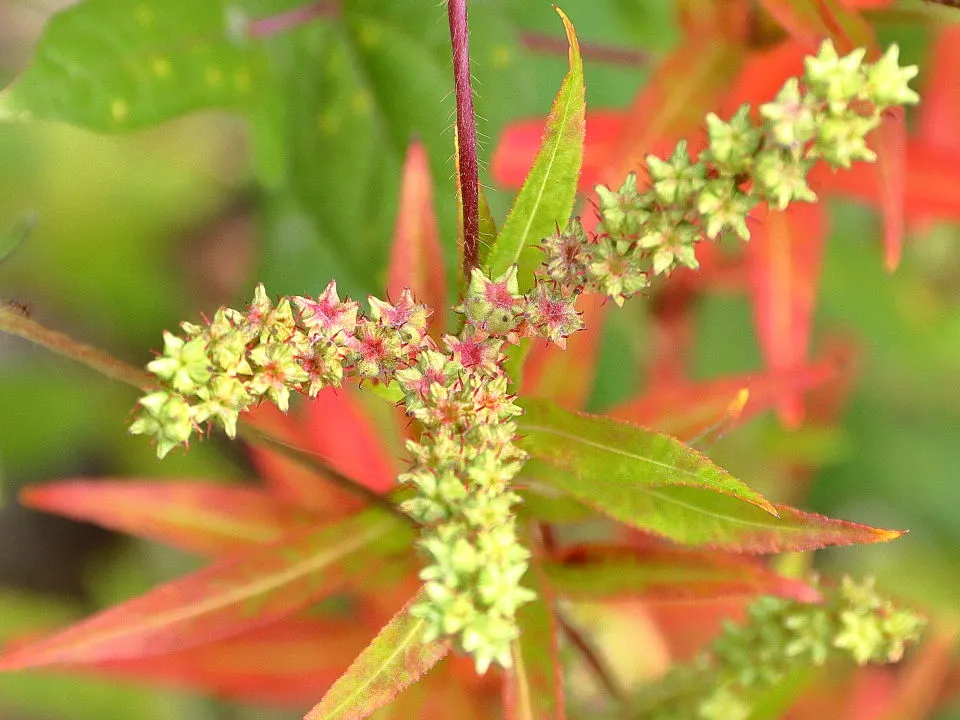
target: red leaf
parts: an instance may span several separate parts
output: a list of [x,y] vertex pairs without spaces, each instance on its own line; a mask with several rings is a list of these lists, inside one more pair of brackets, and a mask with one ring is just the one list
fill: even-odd
[[[825,211],[820,204],[794,203],[787,210],[780,212],[758,209],[746,253],[755,320],[761,352],[768,367],[775,373],[784,373],[805,364],[826,233]],[[781,417],[786,424],[795,425],[801,421],[803,412],[802,396],[798,393],[784,399],[779,405]]]
[[[956,191],[960,178],[960,150],[937,148],[916,139],[908,139],[906,152],[905,195],[904,205],[907,218],[911,220],[932,219],[960,220],[960,195]],[[825,192],[847,195],[874,205],[879,205],[881,201],[880,181],[877,169],[873,164],[857,163],[849,170],[832,173],[824,168],[815,169],[811,184],[818,193]]]
[[741,423],[781,403],[785,397],[790,398],[804,391],[822,384],[835,375],[836,367],[832,361],[823,361],[815,364],[805,365],[788,371],[734,376],[704,382],[658,387],[656,391],[608,410],[610,416],[649,427],[685,440],[692,439],[723,420],[725,413],[740,391],[745,388],[749,390],[749,398],[736,422]]
[[174,547],[207,555],[219,555],[275,541],[286,533],[316,525],[316,517],[278,500],[263,490],[191,481],[91,480],[78,479],[61,481],[24,489],[19,498],[27,506],[165,543]]
[[688,551],[670,547],[664,543],[647,540],[638,546],[582,545],[567,548],[557,562],[546,564],[544,570],[558,594],[578,600],[607,600],[640,599],[655,601],[732,599],[760,595],[772,595],[807,602],[819,602],[820,594],[806,583],[779,575],[755,560],[723,554]]
[[[702,128],[704,115],[719,104],[736,75],[741,63],[743,45],[718,32],[713,35],[688,39],[663,61],[627,111],[622,132],[603,162],[599,173],[601,182],[618,187],[630,171],[638,168],[647,153],[670,154],[674,143],[683,136]],[[699,150],[704,142],[701,132],[699,138],[690,137],[690,154]]]
[[410,531],[395,518],[380,511],[368,511],[334,526],[292,534],[280,541],[224,559],[200,571],[156,588],[144,595],[108,609],[57,634],[0,656],[0,671],[59,664],[83,664],[161,654],[224,639],[283,618],[376,571],[378,563],[387,562],[392,551],[411,543]]
[[922,96],[918,119],[918,133],[924,144],[931,146],[960,152],[960,60],[960,25],[941,29],[927,63],[931,71]]
[[349,388],[337,389],[330,388],[323,391],[305,406],[305,426],[311,441],[310,449],[329,459],[336,468],[349,477],[378,492],[386,492],[395,488],[399,469],[397,459],[388,452],[380,436],[389,429],[375,426],[354,393],[359,392]]
[[[265,404],[255,409],[250,417],[254,427],[261,427],[291,445],[320,455],[335,469],[354,480],[378,492],[384,492],[395,487],[398,465],[379,437],[386,429],[377,427],[368,416],[350,388],[326,388],[303,406],[300,419],[284,415],[271,406]],[[252,452],[255,464],[279,497],[321,513],[342,512],[358,508],[356,499],[343,491],[332,487],[316,474],[273,452],[254,448]]]
[[365,624],[341,619],[291,618],[235,637],[166,654],[96,663],[89,668],[94,672],[103,672],[114,678],[125,678],[202,691],[226,699],[299,708],[309,703],[333,682],[368,641],[370,632]]
[[907,130],[903,108],[894,108],[886,114],[881,125],[877,130],[876,139],[878,159],[877,164],[880,187],[880,202],[884,223],[884,261],[886,269],[891,272],[896,269],[900,261],[904,231],[904,207],[906,164]]
[[816,0],[831,37],[838,52],[843,54],[851,52],[858,48],[866,48],[868,59],[878,59],[880,55],[880,48],[873,28],[857,10],[847,6],[840,0]]
[[[359,509],[360,503],[356,498],[329,483],[322,475],[278,453],[251,445],[250,452],[251,459],[260,476],[265,480],[271,492],[283,501],[302,507],[322,518],[338,517]],[[292,447],[312,450],[312,439],[297,418],[283,414],[275,405],[263,403],[246,414],[244,419],[255,429],[262,430]]]
[[447,303],[444,256],[439,239],[439,232],[433,206],[433,190],[427,154],[422,142],[413,142],[408,149],[403,171],[401,193],[388,274],[388,293],[391,298],[397,298],[404,288],[412,288],[418,301],[426,303],[433,311],[432,322],[437,332],[442,333],[445,326],[445,310]]

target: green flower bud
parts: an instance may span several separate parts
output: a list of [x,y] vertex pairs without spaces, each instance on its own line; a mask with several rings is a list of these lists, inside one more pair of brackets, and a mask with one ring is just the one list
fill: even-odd
[[751,119],[748,105],[742,105],[728,123],[723,122],[714,112],[706,116],[709,141],[709,146],[704,156],[717,167],[722,175],[734,176],[746,172],[752,167],[753,157],[759,147],[763,133],[755,127]]
[[653,190],[658,199],[669,204],[685,201],[698,192],[703,185],[706,168],[701,163],[692,164],[688,153],[686,141],[681,141],[677,145],[669,161],[665,162],[654,155],[648,155],[646,161],[653,183]]
[[807,97],[801,94],[799,82],[796,78],[791,78],[786,83],[777,96],[774,102],[764,104],[760,108],[761,116],[769,122],[768,131],[777,144],[796,153],[817,134],[818,119]]
[[872,101],[881,111],[890,106],[897,105],[911,105],[919,102],[919,95],[909,87],[908,82],[918,74],[918,68],[914,65],[903,67],[899,67],[899,46],[891,45],[881,59],[867,69],[867,78],[866,93]]
[[168,383],[177,392],[192,394],[209,381],[211,374],[206,346],[206,338],[202,335],[186,341],[168,332],[164,332],[164,355],[147,364],[147,370]]
[[840,58],[831,40],[823,41],[818,56],[805,58],[805,81],[813,93],[827,102],[832,112],[841,112],[854,100],[860,97],[865,85],[866,79],[861,66],[866,51],[862,48],[857,49],[846,56]]
[[785,210],[791,202],[798,201],[814,203],[818,196],[808,187],[806,177],[814,161],[796,160],[787,150],[773,149],[759,153],[757,160],[756,175],[757,186],[756,191],[778,210]]

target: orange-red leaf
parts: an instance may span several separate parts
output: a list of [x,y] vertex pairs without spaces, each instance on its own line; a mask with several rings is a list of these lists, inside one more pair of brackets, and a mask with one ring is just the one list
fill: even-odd
[[[921,140],[908,139],[906,152],[905,195],[904,207],[908,220],[933,219],[960,220],[960,195],[956,191],[960,178],[960,150],[934,147]],[[815,169],[812,184],[818,193],[822,191],[847,195],[874,205],[879,205],[881,198],[878,172],[873,164],[857,163],[849,170],[832,173],[825,169]]]
[[930,70],[922,96],[923,101],[919,107],[918,134],[924,143],[933,147],[960,151],[960,67],[960,26],[950,26],[940,30],[927,64]]
[[[272,493],[281,500],[301,507],[323,518],[338,517],[359,509],[360,504],[357,499],[329,483],[321,474],[276,452],[252,445],[250,452],[252,462]],[[264,431],[280,441],[292,447],[312,451],[312,439],[298,418],[284,414],[273,405],[264,403],[245,414],[246,422],[255,429]]]
[[305,428],[311,440],[310,449],[329,459],[337,470],[373,490],[383,493],[395,488],[399,467],[398,460],[388,452],[380,435],[393,429],[377,427],[353,393],[360,392],[350,388],[337,389],[330,388],[321,392],[316,398],[308,403],[304,410]]
[[[762,207],[755,213],[751,240],[746,249],[746,254],[755,321],[761,352],[768,367],[775,373],[784,373],[805,364],[826,233],[826,219],[821,204],[795,203],[783,212],[768,211]],[[799,424],[803,413],[802,396],[798,393],[784,399],[779,405],[781,417],[788,424]]]
[[288,616],[372,572],[395,551],[410,545],[410,530],[396,518],[381,511],[370,510],[331,527],[299,532],[273,543],[230,556],[198,572],[159,587],[139,597],[108,609],[52,636],[0,655],[0,671],[60,664],[85,664],[165,653],[224,639]]
[[[630,170],[636,170],[647,153],[668,154],[677,140],[702,128],[704,115],[719,104],[739,70],[743,47],[721,32],[714,35],[690,39],[679,47],[663,61],[627,111],[622,132],[605,159],[600,170],[600,181],[611,186],[619,186]],[[691,153],[703,143],[702,133],[700,138],[690,137]]]
[[283,535],[316,524],[316,517],[294,506],[285,504],[263,490],[197,481],[149,481],[129,479],[74,479],[26,488],[20,495],[23,504],[36,509],[90,522],[129,534],[162,542],[174,547],[207,555],[219,555],[275,541]]
[[886,114],[881,125],[876,132],[877,158],[877,169],[879,177],[880,205],[884,223],[883,241],[885,266],[888,271],[894,271],[899,264],[902,248],[905,212],[904,208],[907,140],[907,130],[903,108],[894,108]]
[[414,141],[408,149],[403,171],[401,193],[388,274],[388,292],[390,297],[396,299],[404,288],[411,288],[419,302],[426,303],[433,311],[432,324],[441,334],[445,326],[446,290],[445,266],[433,204],[433,191],[428,158],[422,142]]
[[[271,406],[264,404],[248,415],[251,423],[295,447],[320,455],[335,469],[350,478],[378,492],[384,492],[393,488],[398,470],[397,460],[389,453],[381,439],[382,428],[378,428],[368,416],[350,388],[326,388],[301,408],[298,417],[284,415]],[[278,497],[323,514],[341,514],[357,508],[356,499],[324,482],[321,476],[274,452],[255,448],[252,453],[254,462]]]
[[559,560],[544,564],[544,572],[559,595],[581,600],[620,600],[624,599],[667,600],[712,600],[765,595],[773,595],[808,602],[818,602],[819,594],[806,583],[779,575],[755,560],[726,554],[689,551],[673,548],[658,542],[647,542],[637,546],[584,545],[568,548]]
[[749,398],[735,422],[741,423],[779,404],[784,400],[822,384],[835,375],[836,369],[831,361],[824,361],[784,371],[741,375],[703,382],[696,382],[658,388],[653,392],[617,406],[607,412],[613,417],[639,424],[689,441],[723,420],[731,404],[742,389],[749,389]]
[[429,643],[422,642],[426,621],[412,616],[409,609],[422,597],[422,590],[401,609],[360,654],[349,668],[334,684],[320,702],[307,715],[305,720],[360,720],[386,705],[404,690],[417,681],[449,652],[450,644],[448,640],[435,640]]
[[101,662],[89,667],[95,673],[103,672],[110,676],[196,690],[228,699],[301,709],[333,682],[368,641],[370,630],[362,623],[340,619],[291,618],[247,633],[216,642],[159,655]]

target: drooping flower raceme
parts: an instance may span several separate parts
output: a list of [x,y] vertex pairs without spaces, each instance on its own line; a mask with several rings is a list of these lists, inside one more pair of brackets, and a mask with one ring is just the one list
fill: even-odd
[[664,679],[663,686],[674,692],[657,698],[655,711],[640,716],[651,720],[746,720],[752,715],[756,701],[777,684],[788,682],[796,673],[824,666],[828,661],[846,659],[860,665],[896,662],[901,658],[907,645],[917,640],[925,624],[923,618],[910,610],[898,608],[876,591],[872,580],[858,583],[844,577],[840,586],[826,591],[823,605],[813,605],[780,598],[761,598],[750,605],[746,622],[742,624],[729,623],[710,649],[691,664],[678,666]]
[[697,268],[696,243],[728,233],[749,240],[748,215],[760,202],[782,211],[792,202],[816,202],[816,195],[807,184],[807,173],[820,160],[835,168],[848,168],[853,161],[873,162],[877,157],[866,143],[867,134],[880,124],[883,113],[893,106],[918,103],[919,97],[907,84],[918,73],[915,66],[899,67],[899,49],[894,45],[874,64],[863,63],[865,51],[859,49],[844,57],[838,56],[831,42],[826,41],[816,57],[807,58],[804,78],[789,80],[773,101],[759,107],[760,122],[752,120],[749,106],[744,105],[726,122],[713,113],[707,116],[708,146],[694,161],[685,142],[680,142],[667,160],[649,154],[646,161],[650,187],[640,188],[636,174],[630,174],[618,190],[597,186],[601,223],[598,233],[588,238],[578,221],[543,241],[546,275],[565,286],[609,296],[618,304],[648,286],[654,276],[668,274],[677,267]]
[[419,545],[429,562],[420,575],[426,584],[425,600],[412,611],[427,621],[427,638],[452,637],[484,673],[491,663],[510,665],[510,644],[517,636],[516,609],[534,596],[521,583],[529,555],[517,538],[513,509],[518,499],[509,486],[527,458],[515,444],[517,407],[504,366],[506,347],[528,337],[539,337],[563,347],[567,337],[583,326],[574,304],[581,291],[601,293],[619,304],[649,285],[650,279],[680,266],[696,268],[695,243],[730,231],[747,240],[746,214],[760,201],[782,209],[791,202],[816,200],[804,179],[812,164],[821,159],[836,167],[874,158],[864,139],[887,107],[918,100],[907,84],[917,68],[899,68],[895,47],[874,65],[864,65],[861,51],[841,59],[828,42],[809,62],[802,82],[789,81],[774,102],[760,107],[762,122],[756,126],[744,107],[729,122],[708,116],[710,146],[694,161],[683,142],[668,160],[647,158],[651,186],[642,191],[631,174],[617,192],[599,186],[601,231],[588,235],[577,219],[540,243],[546,257],[530,293],[519,294],[516,266],[495,279],[474,268],[465,297],[455,309],[462,317],[462,328],[439,344],[426,333],[431,311],[405,290],[393,303],[370,296],[366,314],[355,301],[340,298],[334,281],[317,297],[288,297],[273,304],[261,284],[245,310],[221,308],[207,325],[183,323],[181,334],[165,333],[163,354],[147,366],[162,386],[142,398],[130,432],[153,436],[159,457],[186,443],[203,425],[219,425],[233,438],[240,413],[266,399],[286,412],[292,392],[312,396],[349,378],[397,385],[406,412],[423,430],[419,440],[408,444],[412,467],[398,479],[418,491],[401,508],[423,528]]

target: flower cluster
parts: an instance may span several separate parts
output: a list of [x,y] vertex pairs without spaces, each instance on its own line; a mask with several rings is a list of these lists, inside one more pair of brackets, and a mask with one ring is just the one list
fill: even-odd
[[[633,174],[617,192],[600,187],[601,232],[589,236],[577,220],[541,242],[546,258],[530,293],[519,294],[516,266],[495,279],[474,268],[465,297],[455,310],[463,316],[462,329],[438,343],[426,333],[430,311],[405,290],[394,304],[370,296],[367,315],[354,301],[340,299],[333,281],[319,297],[282,298],[274,306],[261,285],[244,311],[221,308],[206,325],[182,324],[182,334],[165,333],[163,354],[147,366],[162,386],[144,397],[130,432],[153,436],[160,458],[205,426],[219,425],[233,438],[240,413],[266,398],[285,412],[293,392],[312,396],[349,378],[397,385],[406,412],[423,430],[419,441],[407,444],[413,465],[399,480],[418,490],[401,508],[423,527],[419,546],[430,562],[421,574],[426,586],[425,600],[412,611],[427,621],[427,638],[450,637],[474,658],[481,673],[493,662],[509,666],[517,608],[534,596],[520,584],[529,556],[517,539],[510,482],[527,458],[514,443],[518,413],[504,368],[506,345],[537,336],[563,347],[567,337],[583,327],[574,301],[585,290],[602,293],[620,303],[648,285],[650,276],[667,273],[679,265],[697,268],[694,244],[729,230],[747,239],[746,214],[760,201],[782,208],[794,200],[815,201],[805,179],[809,167],[821,158],[835,167],[874,157],[863,140],[887,107],[917,100],[907,83],[917,69],[898,67],[896,47],[874,65],[864,65],[862,51],[840,58],[828,42],[810,62],[802,84],[790,81],[774,102],[761,107],[762,125],[754,126],[746,106],[728,122],[708,117],[710,145],[695,162],[682,142],[668,161],[648,157],[651,188],[641,191]],[[879,606],[839,618],[848,630],[836,634],[837,647],[848,647],[856,658],[873,658],[895,629],[885,625],[872,637]],[[913,628],[900,616],[904,639]]]
[[[821,605],[810,605],[788,600],[766,597],[755,602],[749,609],[747,621],[742,625],[728,624],[709,652],[700,657],[691,667],[685,666],[671,672],[665,682],[673,691],[672,697],[649,716],[653,720],[697,719],[702,720],[744,720],[751,716],[754,701],[765,691],[788,679],[792,673],[812,666],[820,667],[833,658],[846,658],[858,664],[898,662],[907,644],[917,641],[926,621],[909,610],[899,609],[878,594],[870,580],[859,584],[845,577],[840,587],[830,591],[826,602]],[[696,683],[704,692],[689,694],[688,683]]]
[[140,399],[142,411],[129,430],[133,433],[154,436],[159,458],[187,441],[202,424],[219,424],[234,438],[239,414],[265,397],[286,412],[293,390],[312,396],[328,385],[340,386],[346,371],[361,377],[389,379],[396,368],[407,363],[429,344],[426,334],[428,312],[425,306],[416,304],[410,291],[403,292],[395,306],[371,297],[369,317],[361,316],[357,302],[339,300],[335,281],[317,298],[282,298],[274,307],[261,284],[256,289],[253,301],[244,312],[222,307],[208,325],[182,324],[183,335],[164,334],[164,353],[146,366],[162,383],[163,388]]
[[543,241],[547,276],[566,286],[610,296],[618,304],[648,286],[653,276],[667,274],[677,267],[698,268],[694,245],[705,238],[714,239],[727,232],[749,240],[748,213],[761,202],[783,211],[792,201],[815,202],[817,197],[807,184],[807,174],[817,161],[824,161],[834,168],[847,168],[856,160],[871,162],[877,158],[866,142],[867,134],[880,124],[882,114],[892,106],[918,103],[919,97],[907,84],[918,72],[915,66],[899,67],[899,49],[893,45],[879,61],[866,65],[862,48],[840,58],[831,42],[825,41],[816,57],[807,58],[804,78],[788,80],[774,101],[759,107],[760,123],[755,123],[746,104],[728,122],[711,113],[707,118],[708,146],[695,160],[683,141],[666,161],[651,154],[646,159],[649,187],[639,188],[636,174],[631,174],[617,191],[598,185],[599,209],[602,222],[597,235],[589,237],[577,221]]
[[481,673],[492,663],[510,664],[510,643],[517,635],[515,610],[534,595],[520,584],[529,556],[516,536],[513,508],[518,498],[508,487],[526,457],[514,444],[516,427],[510,420],[521,413],[508,389],[503,347],[524,337],[542,337],[562,346],[567,336],[583,327],[571,294],[546,281],[526,295],[519,294],[515,267],[494,281],[477,269],[459,310],[464,316],[463,330],[436,343],[426,332],[430,311],[405,290],[394,305],[370,296],[368,314],[361,313],[358,302],[340,299],[333,281],[318,298],[283,298],[274,306],[262,285],[257,287],[252,304],[243,311],[221,308],[207,325],[182,324],[182,335],[165,334],[163,355],[146,366],[160,381],[163,388],[144,396],[130,432],[154,436],[159,457],[187,441],[203,425],[220,425],[233,438],[240,413],[265,398],[286,411],[292,391],[313,396],[324,386],[338,386],[347,378],[394,383],[402,390],[404,409],[423,428],[420,441],[407,443],[413,467],[399,479],[419,492],[401,508],[422,526],[420,546],[430,563],[422,572],[427,600],[413,611],[427,620],[427,637],[451,636],[474,658]]

